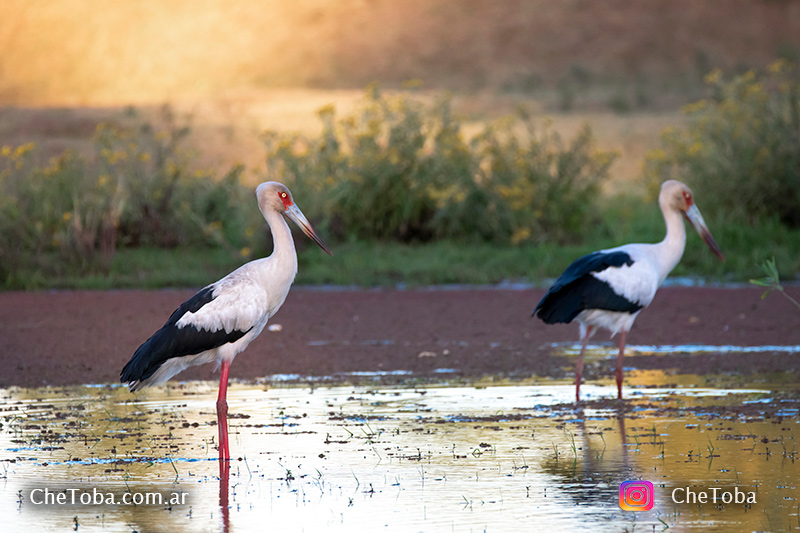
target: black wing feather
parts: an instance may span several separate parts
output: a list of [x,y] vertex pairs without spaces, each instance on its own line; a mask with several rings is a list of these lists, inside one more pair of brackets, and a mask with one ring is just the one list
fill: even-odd
[[163,363],[172,358],[198,354],[238,340],[248,332],[235,330],[227,333],[224,329],[214,331],[198,328],[189,324],[179,329],[176,324],[187,312],[196,312],[205,305],[214,300],[213,287],[209,286],[198,292],[174,311],[164,325],[137,349],[133,356],[121,371],[121,382],[126,383],[145,380],[154,374]]
[[611,267],[631,266],[634,262],[630,255],[624,252],[619,251],[610,253],[594,252],[573,262],[547,292],[535,308],[533,314],[549,324],[570,322],[582,311],[588,309],[599,309],[611,311],[634,313],[640,310],[643,306],[617,294],[609,284],[592,276],[592,272],[600,272]]

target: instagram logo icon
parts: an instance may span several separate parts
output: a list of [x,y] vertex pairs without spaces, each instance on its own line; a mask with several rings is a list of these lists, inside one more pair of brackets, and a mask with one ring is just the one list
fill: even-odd
[[619,504],[621,509],[627,511],[647,511],[653,508],[654,502],[654,487],[652,483],[648,481],[625,481],[620,484],[619,495]]

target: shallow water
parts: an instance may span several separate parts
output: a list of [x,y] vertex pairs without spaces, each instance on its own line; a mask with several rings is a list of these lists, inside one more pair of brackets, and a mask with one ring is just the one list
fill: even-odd
[[[618,403],[612,381],[592,382],[581,387],[589,401],[580,409],[572,406],[573,385],[550,380],[508,383],[494,380],[467,385],[385,386],[319,386],[232,384],[229,394],[232,466],[226,492],[217,461],[215,415],[216,383],[190,382],[133,394],[118,386],[0,390],[0,509],[5,531],[27,531],[34,522],[43,530],[75,528],[79,531],[244,531],[270,529],[285,531],[505,531],[539,529],[610,531],[631,530],[800,530],[797,483],[800,478],[797,443],[799,399],[792,391],[771,392],[759,385],[726,389],[706,387],[700,377],[674,388],[674,377],[658,372],[636,372],[626,377],[626,402]],[[650,511],[623,511],[618,503],[620,482],[641,479],[655,484],[655,504]],[[756,503],[674,503],[673,492],[685,499],[687,486],[692,493],[722,494],[755,493]],[[113,505],[109,499],[140,498],[159,492],[165,504]],[[67,504],[51,502],[61,490]],[[44,500],[47,488],[51,504],[37,504]]]

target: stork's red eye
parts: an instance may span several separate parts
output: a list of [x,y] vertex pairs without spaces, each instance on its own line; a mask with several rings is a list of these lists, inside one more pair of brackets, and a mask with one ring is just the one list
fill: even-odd
[[693,202],[691,193],[687,192],[688,191],[683,191],[683,195],[686,202],[687,206],[692,206]]
[[292,201],[288,194],[285,192],[280,192],[280,196],[281,200],[284,205],[285,209],[292,205]]

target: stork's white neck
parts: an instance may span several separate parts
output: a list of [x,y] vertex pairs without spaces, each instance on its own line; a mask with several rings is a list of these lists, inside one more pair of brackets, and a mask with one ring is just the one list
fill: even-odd
[[269,211],[265,218],[268,224],[273,238],[274,247],[272,255],[290,255],[294,257],[296,263],[296,254],[294,242],[290,229],[283,215],[275,211]]
[[686,232],[684,223],[681,212],[669,205],[665,205],[663,201],[660,205],[666,225],[666,236],[661,242],[656,245],[659,274],[660,279],[659,286],[680,261],[684,252],[686,240]]
[[274,249],[273,253],[282,253],[284,250],[294,252],[294,244],[290,229],[283,216],[277,212],[271,210],[264,216],[269,226],[273,239],[274,245]]
[[[278,272],[288,278],[288,284],[291,284],[297,272],[298,264],[294,241],[289,227],[284,217],[276,211],[270,210],[264,216],[269,226],[273,241],[273,253],[267,258],[269,262],[277,267]],[[272,271],[269,275],[275,275],[276,271]]]

